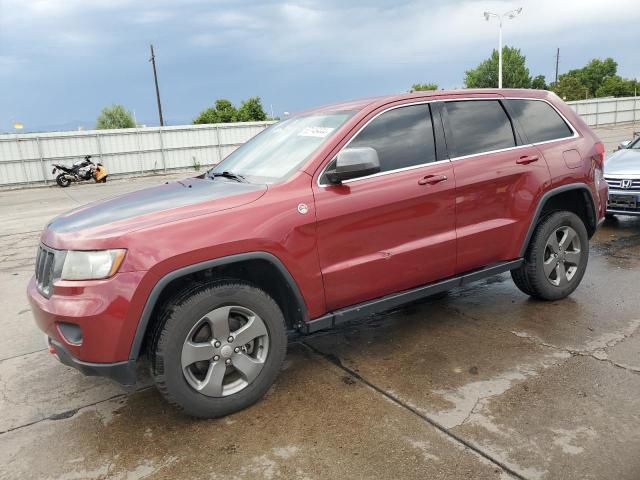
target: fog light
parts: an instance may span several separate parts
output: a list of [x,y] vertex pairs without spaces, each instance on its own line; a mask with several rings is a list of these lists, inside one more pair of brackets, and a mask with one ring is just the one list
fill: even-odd
[[66,342],[75,345],[81,345],[83,339],[82,332],[79,326],[71,323],[57,322],[58,330]]

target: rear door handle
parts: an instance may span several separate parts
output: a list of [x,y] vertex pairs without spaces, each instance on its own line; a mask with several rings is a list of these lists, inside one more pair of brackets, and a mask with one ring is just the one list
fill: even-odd
[[522,164],[524,165],[535,162],[539,160],[539,157],[536,155],[523,155],[525,156],[521,156],[516,162],[518,164]]
[[436,184],[447,180],[447,176],[445,175],[427,175],[418,181],[419,186],[420,185],[434,185]]

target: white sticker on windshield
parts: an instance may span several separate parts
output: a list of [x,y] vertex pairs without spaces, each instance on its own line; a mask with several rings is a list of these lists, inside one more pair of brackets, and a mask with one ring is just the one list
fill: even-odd
[[330,127],[305,127],[297,136],[310,137],[314,137],[323,138],[330,134],[334,129]]

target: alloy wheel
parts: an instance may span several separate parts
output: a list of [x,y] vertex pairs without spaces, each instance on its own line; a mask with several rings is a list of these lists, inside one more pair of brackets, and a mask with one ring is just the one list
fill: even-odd
[[223,397],[237,393],[249,386],[258,376],[263,368],[268,354],[269,342],[269,333],[263,320],[253,310],[240,306],[223,306],[215,309],[200,318],[191,329],[183,344],[181,358],[182,371],[188,384],[198,392],[211,397]]
[[548,281],[555,286],[564,286],[571,281],[578,269],[582,256],[581,246],[579,237],[576,231],[570,226],[561,226],[552,232],[547,239],[543,258],[543,270]]

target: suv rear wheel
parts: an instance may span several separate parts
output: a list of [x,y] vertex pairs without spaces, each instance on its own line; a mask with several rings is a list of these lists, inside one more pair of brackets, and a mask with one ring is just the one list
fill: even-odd
[[276,302],[262,290],[244,283],[227,282],[209,286],[180,299],[168,309],[154,337],[152,348],[152,373],[159,390],[168,401],[194,417],[211,418],[227,415],[253,404],[263,396],[276,378],[286,353],[287,341],[284,317]]
[[563,211],[550,214],[539,223],[535,230],[525,256],[523,265],[517,269],[511,271],[512,277],[517,287],[525,293],[535,298],[546,300],[555,300],[564,298],[573,292],[579,284],[585,272],[589,254],[588,235],[584,224],[578,216],[572,212]]

